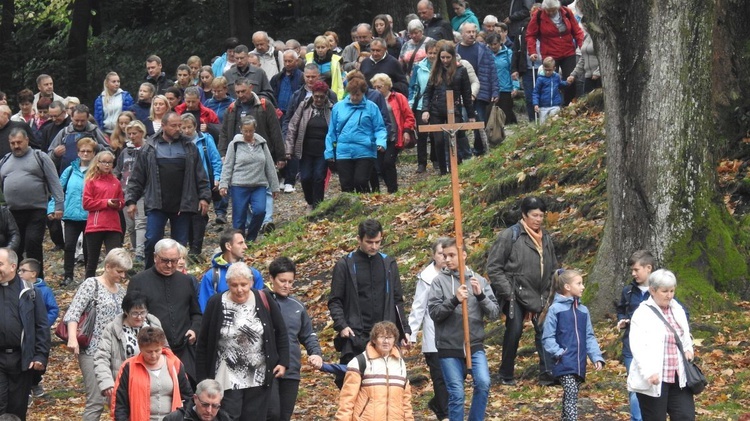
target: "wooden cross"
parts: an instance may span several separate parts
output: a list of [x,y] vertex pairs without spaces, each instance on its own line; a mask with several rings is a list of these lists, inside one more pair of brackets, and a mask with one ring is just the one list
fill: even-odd
[[[443,132],[449,135],[451,180],[454,212],[454,221],[456,244],[458,252],[459,274],[461,285],[466,285],[465,274],[465,264],[463,256],[463,251],[464,247],[463,243],[462,220],[460,201],[460,188],[459,184],[457,150],[456,137],[458,131],[469,129],[484,129],[484,122],[475,122],[455,123],[453,90],[448,90],[446,93],[448,123],[444,124],[422,125],[417,129],[421,132]],[[468,310],[467,300],[462,301],[462,309],[464,336],[464,346],[467,369],[471,369],[472,365],[471,360],[471,346],[469,329]],[[470,290],[472,286],[467,286]]]

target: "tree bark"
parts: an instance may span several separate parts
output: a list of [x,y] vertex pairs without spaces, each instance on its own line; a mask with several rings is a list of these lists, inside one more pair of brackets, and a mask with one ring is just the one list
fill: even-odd
[[254,0],[229,0],[229,4],[230,30],[231,36],[237,37],[240,41],[240,43],[247,45],[251,50],[253,49],[252,38],[253,32],[251,18],[254,4]]
[[91,24],[92,14],[91,15],[92,7],[91,0],[75,0],[71,20],[71,26],[68,41],[68,87],[70,92],[87,92],[87,51],[89,28]]
[[[600,318],[613,311],[612,303],[618,299],[621,289],[629,279],[628,257],[637,249],[649,249],[664,266],[675,271],[678,279],[678,294],[684,301],[693,302],[690,292],[710,290],[719,282],[732,280],[718,279],[717,268],[709,262],[712,253],[724,252],[733,257],[737,250],[711,250],[716,237],[725,226],[727,212],[716,192],[715,159],[710,146],[715,134],[712,117],[712,40],[715,2],[705,0],[659,1],[584,0],[580,2],[597,49],[605,93],[608,188],[608,219],[590,280],[596,296],[591,305],[593,317]],[[721,247],[734,247],[722,240]]]

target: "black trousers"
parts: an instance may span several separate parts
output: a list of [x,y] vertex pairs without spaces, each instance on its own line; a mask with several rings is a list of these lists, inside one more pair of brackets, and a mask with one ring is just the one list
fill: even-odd
[[[506,316],[505,326],[506,328],[503,339],[502,360],[499,372],[501,378],[509,380],[514,378],[514,365],[521,336],[523,331],[524,321],[528,311],[522,307],[515,301],[505,301],[503,308],[503,312]],[[532,323],[535,333],[535,345],[539,358],[539,366],[540,374],[551,372],[554,364],[551,357],[544,349],[542,345],[542,330],[543,326],[536,317],[532,317]],[[513,318],[508,317],[510,304],[514,306],[513,310],[514,314]]]
[[[399,151],[396,147],[394,142],[388,141],[386,150],[378,153],[378,163],[380,167],[382,176],[387,188],[388,193],[395,193],[398,189],[397,179],[398,179],[396,164]],[[379,192],[379,177],[376,169],[372,169],[370,182],[371,188],[373,192]]]
[[438,419],[441,420],[448,417],[448,399],[449,397],[447,389],[443,376],[439,358],[437,352],[432,353],[424,353],[425,360],[429,368],[430,375],[433,385],[434,396],[430,400],[428,405],[431,409],[435,408],[435,413]]
[[[560,70],[562,79],[564,80],[572,73],[575,68],[577,63],[577,59],[576,54],[568,57],[556,59],[556,65]],[[563,106],[567,106],[576,96],[576,88],[575,84],[571,84],[568,86],[563,88]]]
[[270,387],[260,386],[236,390],[226,390],[221,403],[222,407],[230,416],[234,421],[247,421],[262,420],[266,418],[268,402],[269,400]]
[[0,414],[10,413],[18,416],[21,420],[25,420],[27,411],[29,394],[31,387],[33,370],[21,370],[21,363],[22,355],[20,350],[10,353],[0,352]]
[[[517,118],[513,110],[514,101],[511,92],[500,92],[498,98],[497,105],[504,111],[506,118],[506,124],[517,124]],[[489,119],[489,111],[487,116]]]
[[290,421],[293,414],[299,388],[300,380],[294,379],[282,379],[274,379],[271,389],[266,420],[269,421]]
[[679,384],[679,379],[677,375],[674,383],[661,383],[661,396],[657,398],[640,393],[636,393],[641,411],[643,421],[666,421],[668,413],[671,420],[690,421],[695,421],[695,408],[694,395],[689,388],[680,389]]
[[32,258],[37,259],[40,263],[42,270],[38,276],[44,279],[43,250],[43,246],[44,235],[47,219],[46,209],[24,209],[22,210],[11,210],[19,229],[21,239],[19,249],[19,260],[24,253],[26,258]]
[[370,177],[375,165],[375,159],[371,158],[363,158],[361,159],[344,159],[336,160],[336,168],[339,174],[340,183],[342,192],[370,193]]
[[203,215],[199,213],[195,213],[191,219],[191,224],[189,234],[189,253],[193,255],[201,255],[206,229],[209,219],[208,215]]
[[[65,220],[64,233],[65,231],[64,260],[64,278],[74,278],[75,255],[77,241],[81,233],[85,231],[87,221],[83,221]],[[85,235],[83,247],[84,251],[84,261],[88,262],[88,255],[86,237]]]
[[64,243],[63,229],[62,224],[60,220],[47,220],[46,223],[50,236],[50,238],[55,245],[63,247]]
[[96,268],[97,270],[102,245],[104,245],[107,253],[113,249],[113,248],[122,247],[122,235],[120,232],[112,231],[103,231],[99,232],[93,232],[84,234],[86,245],[87,260],[85,278],[96,276]]

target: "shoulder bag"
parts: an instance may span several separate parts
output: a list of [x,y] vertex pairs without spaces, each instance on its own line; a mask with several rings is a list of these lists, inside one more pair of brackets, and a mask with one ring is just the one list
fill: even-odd
[[[77,333],[77,340],[80,347],[84,348],[88,347],[91,341],[93,334],[96,318],[99,284],[98,280],[94,279],[95,283],[95,287],[93,299],[88,304],[79,318]],[[56,327],[55,331],[55,335],[64,341],[67,342],[69,338],[67,323],[60,321]]]

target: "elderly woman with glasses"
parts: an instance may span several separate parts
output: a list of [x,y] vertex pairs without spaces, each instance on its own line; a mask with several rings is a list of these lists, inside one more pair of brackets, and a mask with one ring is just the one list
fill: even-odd
[[137,340],[138,334],[143,327],[151,326],[161,328],[161,323],[156,317],[148,313],[147,302],[148,298],[140,292],[132,292],[125,295],[121,305],[123,313],[117,316],[104,329],[95,357],[95,372],[101,394],[111,400],[116,379],[123,362],[127,359],[138,355],[140,351]]
[[[85,421],[98,421],[103,411],[105,399],[100,390],[95,371],[95,358],[103,333],[109,323],[121,314],[121,307],[126,291],[121,285],[132,266],[132,261],[128,252],[121,248],[115,248],[108,253],[104,261],[104,271],[101,276],[90,277],[83,282],[78,289],[62,321],[67,324],[69,337],[67,347],[77,356],[82,374],[86,399],[85,409],[81,418]],[[77,338],[78,326],[82,315],[91,301],[96,303],[96,316],[93,330],[88,347],[82,348],[79,344]]]
[[339,407],[335,417],[335,421],[345,421],[362,419],[391,421],[414,420],[411,403],[411,389],[407,375],[406,366],[399,348],[395,346],[399,336],[399,331],[395,324],[388,320],[374,324],[365,351],[349,362],[339,398]]

